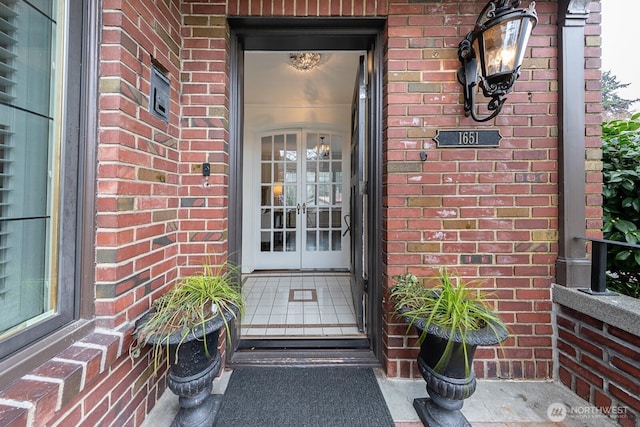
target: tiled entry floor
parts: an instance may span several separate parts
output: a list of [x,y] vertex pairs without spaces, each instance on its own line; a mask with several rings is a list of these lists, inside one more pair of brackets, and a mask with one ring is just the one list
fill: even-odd
[[246,309],[242,321],[241,335],[243,339],[268,338],[364,337],[357,329],[350,287],[350,277],[348,273],[300,273],[277,272],[279,273],[263,273],[246,275],[242,288],[246,301]]

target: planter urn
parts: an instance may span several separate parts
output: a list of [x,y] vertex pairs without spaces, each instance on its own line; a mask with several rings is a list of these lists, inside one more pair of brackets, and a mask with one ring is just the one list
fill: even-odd
[[[170,365],[167,380],[167,384],[170,390],[179,397],[180,408],[171,425],[173,427],[213,427],[222,399],[222,395],[211,394],[213,382],[221,368],[221,356],[218,349],[220,329],[226,324],[220,312],[217,316],[208,321],[202,326],[196,326],[183,340],[181,332],[176,332],[163,340],[153,335],[148,342],[153,345],[169,346]],[[223,312],[228,325],[235,316],[235,313]],[[144,324],[146,315],[140,320]]]
[[[426,382],[426,388],[429,398],[414,398],[413,406],[422,422],[425,426],[434,427],[470,427],[471,425],[460,410],[463,405],[463,400],[469,397],[476,391],[476,379],[473,369],[473,358],[477,346],[485,346],[499,344],[507,338],[508,333],[504,326],[496,324],[476,330],[466,331],[464,338],[458,333],[453,335],[450,350],[450,356],[441,359],[451,335],[450,329],[430,324],[424,336],[417,359],[417,364],[423,378]],[[422,336],[426,323],[424,319],[412,319],[411,325],[418,331],[419,336]]]

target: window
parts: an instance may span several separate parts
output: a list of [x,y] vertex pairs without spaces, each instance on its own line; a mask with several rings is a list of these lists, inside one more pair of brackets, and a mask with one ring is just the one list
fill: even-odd
[[73,75],[67,63],[68,52],[78,48],[66,44],[75,38],[66,34],[69,9],[65,0],[0,0],[0,314],[0,359],[68,323],[77,314],[75,245],[78,205],[78,158],[79,148],[77,135],[79,102],[77,83],[67,86]]

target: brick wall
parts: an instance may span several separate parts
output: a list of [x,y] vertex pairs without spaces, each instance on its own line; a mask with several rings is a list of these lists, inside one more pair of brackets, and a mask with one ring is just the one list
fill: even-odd
[[587,227],[586,236],[591,237],[602,238],[602,178],[601,125],[602,119],[601,68],[601,6],[599,1],[590,2],[590,13],[585,30],[585,97],[586,107],[585,116],[586,134],[585,143],[586,157],[585,161],[586,179],[586,189],[587,197],[585,202]]
[[[385,139],[385,219],[383,235],[388,277],[410,271],[422,277],[434,275],[440,266],[447,266],[466,279],[480,279],[483,289],[492,293],[495,307],[508,325],[511,333],[500,353],[494,348],[481,348],[477,353],[475,367],[478,377],[523,378],[548,378],[551,374],[552,341],[550,285],[553,280],[558,238],[557,133],[557,15],[555,2],[536,2],[539,22],[532,35],[521,75],[495,123],[479,124],[463,116],[461,87],[456,80],[458,43],[473,26],[479,12],[478,2],[450,2],[444,3],[391,4],[390,10],[385,97],[387,124]],[[385,337],[388,375],[420,377],[415,362],[416,351],[409,349],[416,337],[404,337],[405,326],[390,314],[386,318]],[[502,138],[499,148],[437,148],[433,138],[437,129],[499,129]],[[420,151],[427,152],[427,161],[420,161]],[[470,259],[471,254],[484,256]]]
[[[372,0],[286,0],[280,1],[102,0],[100,53],[96,257],[96,310],[97,332],[77,343],[0,394],[0,425],[139,425],[165,387],[163,376],[151,376],[148,353],[133,361],[128,355],[132,324],[178,276],[189,272],[209,256],[214,263],[227,254],[227,218],[229,159],[229,31],[225,16],[389,16],[385,31],[384,120],[384,270],[387,277],[410,270],[420,275],[430,275],[438,265],[454,266],[464,278],[481,278],[484,288],[493,292],[496,307],[512,331],[501,355],[493,348],[478,349],[476,367],[478,377],[543,378],[550,377],[552,337],[550,289],[557,250],[557,76],[556,1],[537,1],[538,21],[519,81],[495,124],[503,138],[499,149],[438,149],[432,139],[437,129],[483,129],[493,126],[476,124],[462,115],[461,86],[456,82],[457,44],[472,26],[485,1],[427,2]],[[598,13],[587,37],[587,133],[589,148],[589,227],[599,228],[599,128]],[[404,337],[404,326],[387,313],[384,320],[384,365],[389,376],[416,376],[414,337]],[[165,70],[171,82],[169,123],[148,113],[150,72],[152,61]],[[203,162],[211,162],[211,177],[205,182],[200,169]],[[466,263],[466,254],[485,254],[480,263]],[[428,154],[427,162],[420,161],[420,150]]]
[[[125,326],[149,308],[151,300],[159,295],[161,288],[176,277],[179,227],[178,216],[181,179],[178,168],[181,160],[179,151],[180,123],[181,17],[177,1],[162,1],[108,0],[103,3],[99,77],[99,108],[96,258],[96,314],[99,327],[115,329]],[[165,70],[170,82],[170,114],[168,124],[149,112],[150,77],[152,60]]]
[[557,315],[558,338],[557,339],[559,380],[582,398],[598,407],[605,413],[611,413],[612,409],[617,413],[617,421],[624,427],[635,427],[640,418],[640,370],[637,363],[640,358],[640,338],[625,331],[567,307],[560,306]]

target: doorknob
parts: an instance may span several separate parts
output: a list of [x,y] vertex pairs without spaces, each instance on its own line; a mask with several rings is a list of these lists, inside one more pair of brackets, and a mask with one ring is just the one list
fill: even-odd
[[303,203],[302,208],[302,213],[305,214],[306,212],[306,203]]
[[297,207],[297,214],[301,213],[300,212],[300,205],[298,202]]

